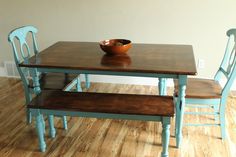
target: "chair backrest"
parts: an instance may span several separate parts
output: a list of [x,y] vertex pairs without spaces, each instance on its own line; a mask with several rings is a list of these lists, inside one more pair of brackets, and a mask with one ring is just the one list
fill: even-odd
[[231,29],[227,31],[228,41],[226,46],[225,53],[223,59],[221,63],[221,65],[217,72],[215,76],[215,80],[218,81],[220,81],[220,78],[221,80],[223,75],[226,80],[227,80],[223,88],[222,92],[222,96],[227,96],[232,85],[236,76],[236,39],[236,29]]
[[19,65],[21,62],[28,63],[29,59],[32,55],[36,55],[39,51],[38,52],[38,48],[35,35],[36,34],[38,30],[35,27],[31,26],[24,26],[15,29],[9,33],[8,37],[8,41],[11,43],[13,50],[14,58],[17,69],[20,75],[22,82],[23,80],[23,84],[25,91],[26,99],[26,103],[28,103],[29,102],[31,98],[28,96],[30,92],[28,86],[29,88],[29,78],[33,75],[32,72],[33,71],[28,68],[23,68],[19,67]]

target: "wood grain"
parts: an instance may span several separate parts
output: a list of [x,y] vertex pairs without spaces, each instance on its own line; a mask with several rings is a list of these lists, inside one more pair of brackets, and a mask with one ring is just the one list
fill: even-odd
[[[87,70],[115,71],[130,72],[154,73],[169,74],[179,74],[196,75],[197,72],[194,57],[193,50],[191,45],[182,45],[148,44],[137,44],[133,43],[128,53],[128,57],[125,59],[119,61],[119,64],[116,63],[115,59],[108,59],[115,61],[114,63],[108,62],[111,64],[104,64],[104,53],[99,46],[99,43],[93,42],[58,42],[56,43],[30,59],[29,64],[20,64],[20,66],[33,67],[55,68],[59,68]],[[125,63],[121,64],[123,60]],[[128,65],[127,62],[127,58],[128,58]]]
[[48,91],[49,90],[43,90],[38,96],[34,98],[32,102],[28,106],[28,108],[53,109],[53,110],[70,111],[90,112],[101,113],[120,114],[137,115],[160,116],[165,116],[174,117],[174,105],[172,96],[161,96],[151,95],[129,94],[105,93],[81,92],[68,92],[52,90]]
[[[37,136],[35,129],[34,124],[26,125],[25,117],[24,96],[22,85],[18,79],[0,78],[0,157],[45,157],[49,156],[56,157],[60,156],[89,157],[155,157],[160,156],[161,150],[161,132],[162,128],[160,123],[151,122],[120,120],[115,120],[88,118],[72,118],[68,117],[68,131],[64,131],[61,118],[55,118],[55,123],[57,130],[57,135],[55,139],[49,138],[48,131],[48,125],[46,122],[46,142],[48,147],[45,153],[39,152]],[[236,105],[236,97],[230,95],[227,102],[226,115],[226,123],[228,138],[224,142],[220,138],[220,131],[219,127],[208,127],[204,126],[198,127],[183,127],[183,143],[180,149],[175,148],[174,127],[174,119],[171,123],[171,134],[169,150],[170,157],[235,157],[236,151]],[[157,87],[151,86],[124,85],[108,84],[98,84],[92,83],[89,92],[101,92],[139,94],[157,94]],[[189,116],[184,117],[185,122],[193,121],[197,122],[214,122],[214,117],[204,116]],[[193,109],[196,111],[207,111],[207,109]],[[172,89],[169,93],[173,93]]]
[[[188,78],[187,82],[186,93],[186,98],[198,98],[202,99],[217,98],[221,98],[221,93],[222,89],[219,83],[211,79],[192,78],[191,78]],[[176,97],[178,94],[178,81],[176,80],[175,79],[174,83],[176,87],[175,90],[176,90],[175,93]]]

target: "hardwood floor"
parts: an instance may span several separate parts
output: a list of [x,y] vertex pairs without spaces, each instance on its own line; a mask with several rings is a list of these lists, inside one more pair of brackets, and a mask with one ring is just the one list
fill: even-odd
[[[47,125],[46,135],[47,151],[44,153],[39,152],[38,146],[38,142],[34,124],[26,125],[25,110],[24,104],[25,100],[21,82],[16,79],[0,78],[0,157],[17,157],[57,156],[98,157],[155,157],[160,156],[161,150],[161,127],[160,123],[154,122],[133,121],[85,118],[74,118],[68,117],[68,131],[63,130],[62,123],[60,118],[55,118],[55,122],[57,130],[57,134],[55,139],[49,138]],[[184,127],[183,132],[184,140],[180,149],[175,148],[174,127],[174,118],[171,124],[171,136],[169,149],[170,157],[236,157],[236,97],[229,96],[227,107],[226,120],[228,138],[224,142],[220,138],[220,131],[219,127]],[[92,84],[89,91],[104,92],[132,93],[143,94],[157,94],[157,88],[152,86],[123,85],[105,84]],[[201,117],[185,116],[185,121],[204,122],[214,122],[212,117]]]

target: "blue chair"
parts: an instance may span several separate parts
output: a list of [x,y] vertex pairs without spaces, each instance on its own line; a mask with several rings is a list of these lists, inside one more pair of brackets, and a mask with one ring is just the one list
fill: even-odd
[[[29,58],[33,55],[37,55],[39,52],[38,46],[36,40],[36,34],[38,30],[35,27],[31,26],[22,26],[24,27],[17,28],[10,32],[8,36],[8,40],[11,44],[13,49],[14,54],[14,58],[16,66],[22,80],[24,88],[26,102],[26,106],[32,99],[32,94],[38,94],[40,91],[37,90],[38,85],[34,82],[32,78],[38,76],[39,76],[40,80],[39,79],[41,91],[42,90],[49,90],[53,89],[60,90],[65,90],[69,91],[71,86],[66,86],[71,83],[72,84],[77,85],[77,90],[80,91],[82,90],[80,86],[80,80],[78,76],[74,74],[47,73],[31,70],[33,69],[19,67],[19,63],[23,62],[27,63]],[[52,115],[48,117],[49,121],[50,127],[52,130],[54,128],[53,123],[53,117]],[[27,113],[27,122],[31,124],[31,114],[28,110]],[[65,129],[67,129],[67,125],[66,118],[67,117],[63,116],[63,124]],[[86,87],[89,88],[89,84],[88,77],[86,74]]]
[[[180,114],[202,115],[211,115],[215,117],[215,122],[208,124],[201,124],[203,123],[198,124],[194,123],[188,124],[183,124],[189,126],[220,126],[222,139],[225,139],[226,135],[225,120],[225,115],[226,101],[231,87],[234,81],[236,74],[236,69],[235,65],[236,61],[236,29],[231,29],[227,31],[228,41],[223,59],[221,64],[216,74],[215,75],[214,79],[210,79],[190,78],[187,81],[186,94],[185,98],[186,98],[186,107],[201,107],[199,108],[207,107],[211,108],[213,112],[186,112],[182,111],[181,114],[179,109],[183,106],[176,106],[177,113],[176,114],[176,135],[178,135],[177,125],[179,124],[180,118]],[[223,79],[226,81],[222,88],[220,85],[219,81]],[[175,88],[175,96],[178,96],[178,88]],[[175,87],[178,87],[178,82],[175,80]]]

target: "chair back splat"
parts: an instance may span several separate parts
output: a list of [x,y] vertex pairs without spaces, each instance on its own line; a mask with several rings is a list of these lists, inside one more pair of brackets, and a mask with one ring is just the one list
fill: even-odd
[[220,66],[220,67],[217,72],[214,78],[215,80],[219,82],[223,77],[224,79],[225,77],[226,81],[223,88],[222,92],[222,96],[227,96],[236,76],[236,69],[235,65],[236,61],[236,29],[231,29],[227,31],[227,36],[229,37],[225,51],[224,57]]

